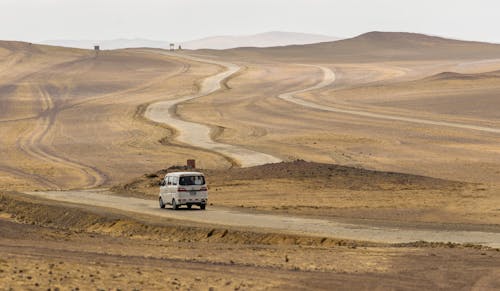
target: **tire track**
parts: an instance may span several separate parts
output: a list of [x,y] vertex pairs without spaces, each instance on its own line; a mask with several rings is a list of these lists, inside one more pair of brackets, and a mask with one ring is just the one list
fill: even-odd
[[[64,167],[71,168],[81,172],[87,177],[85,188],[92,188],[97,187],[105,183],[106,179],[106,176],[98,170],[94,168],[72,160],[59,156],[46,148],[43,144],[45,138],[52,128],[58,112],[59,112],[55,106],[50,94],[40,87],[38,87],[37,90],[42,102],[43,111],[30,133],[18,139],[17,144],[18,148],[28,155],[34,158],[50,163],[58,164]],[[53,184],[58,185],[58,183],[50,182]]]
[[34,180],[38,182],[38,183],[47,187],[51,189],[55,189],[60,187],[59,186],[42,176],[37,174],[33,174],[22,171],[18,169],[13,168],[6,166],[1,166],[0,164],[0,171],[11,175],[23,178],[28,181]]
[[[157,82],[164,80],[163,76],[162,78],[141,84],[139,87],[129,89],[83,100],[70,101],[64,104],[59,104],[55,106],[50,94],[40,86],[36,87],[37,95],[41,96],[42,112],[35,116],[25,119],[36,119],[35,127],[17,139],[16,144],[19,149],[26,154],[32,157],[49,163],[56,164],[79,171],[86,177],[85,188],[94,188],[103,185],[108,179],[106,175],[98,169],[80,162],[62,156],[56,153],[49,146],[44,145],[44,141],[50,132],[58,114],[63,111],[92,102],[119,97],[128,94],[132,94],[148,88]],[[66,66],[69,64],[76,64],[94,59],[93,58],[85,57],[83,58],[60,63],[48,68],[52,69]],[[180,68],[172,74],[167,77],[169,78],[179,75],[189,70],[189,65],[183,64]],[[44,180],[43,184],[55,188],[60,188],[61,185],[49,180],[38,175],[39,180]],[[19,170],[13,171],[5,169],[8,173],[24,178],[32,176],[28,173],[25,173]],[[22,77],[23,81],[29,78],[36,78],[40,71]],[[19,120],[5,120],[5,122],[10,122],[21,121]],[[129,136],[132,138],[136,136]]]
[[279,95],[278,97],[286,101],[302,106],[318,110],[359,116],[371,118],[388,120],[427,125],[440,126],[463,129],[500,134],[500,129],[496,128],[474,125],[441,121],[437,121],[417,118],[382,114],[365,111],[344,109],[319,104],[301,99],[294,95],[320,89],[330,85],[334,83],[336,79],[335,73],[330,69],[325,67],[313,65],[309,65],[309,66],[321,69],[323,73],[323,80],[316,85],[310,88],[284,93]]

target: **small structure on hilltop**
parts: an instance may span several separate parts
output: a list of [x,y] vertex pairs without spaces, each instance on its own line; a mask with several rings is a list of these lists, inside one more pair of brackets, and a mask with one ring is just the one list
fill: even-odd
[[175,44],[174,43],[170,43],[170,51],[174,51],[175,47]]
[[100,49],[100,46],[98,45],[94,45],[95,56],[97,57],[99,53]]
[[180,44],[178,47],[178,50],[182,50],[182,48]]

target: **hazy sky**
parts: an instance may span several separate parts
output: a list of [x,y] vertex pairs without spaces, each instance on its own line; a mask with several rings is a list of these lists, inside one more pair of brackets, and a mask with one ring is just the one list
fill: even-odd
[[236,35],[278,30],[315,33],[344,37],[349,37],[372,30],[418,32],[464,39],[500,42],[500,1],[496,0],[0,0],[0,39],[32,41],[39,41],[51,39],[87,39],[144,38],[174,41],[188,40],[208,36],[228,34]]

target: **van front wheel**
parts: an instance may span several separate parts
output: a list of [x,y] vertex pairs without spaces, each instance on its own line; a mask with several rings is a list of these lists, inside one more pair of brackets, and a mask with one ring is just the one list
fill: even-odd
[[206,208],[206,204],[201,204],[200,207],[201,210],[205,210]]
[[159,199],[159,204],[160,208],[163,208],[161,209],[165,208],[165,205],[161,197]]
[[173,210],[178,210],[179,206],[174,198],[172,201],[172,206]]

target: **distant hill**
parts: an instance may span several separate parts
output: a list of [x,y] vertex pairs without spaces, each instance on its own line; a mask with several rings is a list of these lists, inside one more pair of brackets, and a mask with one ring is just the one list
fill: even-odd
[[254,58],[259,57],[290,61],[346,62],[361,61],[420,60],[453,59],[477,59],[500,58],[500,45],[496,44],[456,40],[414,33],[396,32],[369,32],[350,39],[304,45],[293,45],[282,47],[260,48],[238,48],[222,51],[206,50],[207,53],[246,58]]
[[140,39],[126,39],[104,40],[49,40],[41,42],[43,44],[66,47],[80,48],[87,49],[93,49],[93,45],[100,45],[101,49],[107,50],[127,48],[137,48],[141,47],[156,48],[168,48],[170,43],[171,42],[165,41],[161,41],[144,39]]
[[470,80],[491,79],[499,79],[500,77],[500,70],[489,72],[488,72],[472,74],[465,74],[454,72],[443,72],[423,79],[426,80]]
[[272,31],[274,32],[269,32],[250,35],[236,36],[217,36],[204,38],[185,42],[181,42],[182,47],[188,49],[219,49],[217,50],[244,47],[270,47],[308,44],[338,40],[339,38],[325,35],[301,33],[290,32]]
[[101,49],[105,49],[109,50],[113,49],[132,48],[144,47],[155,48],[168,48],[170,43],[174,43],[177,49],[179,44],[185,49],[226,49],[240,47],[263,47],[282,46],[296,44],[307,44],[337,40],[339,38],[315,34],[287,32],[268,32],[253,35],[235,36],[219,36],[203,38],[203,39],[182,42],[164,41],[135,38],[137,39],[131,39],[97,40],[50,40],[39,42],[42,44],[75,48],[92,49],[94,45],[100,45]]

